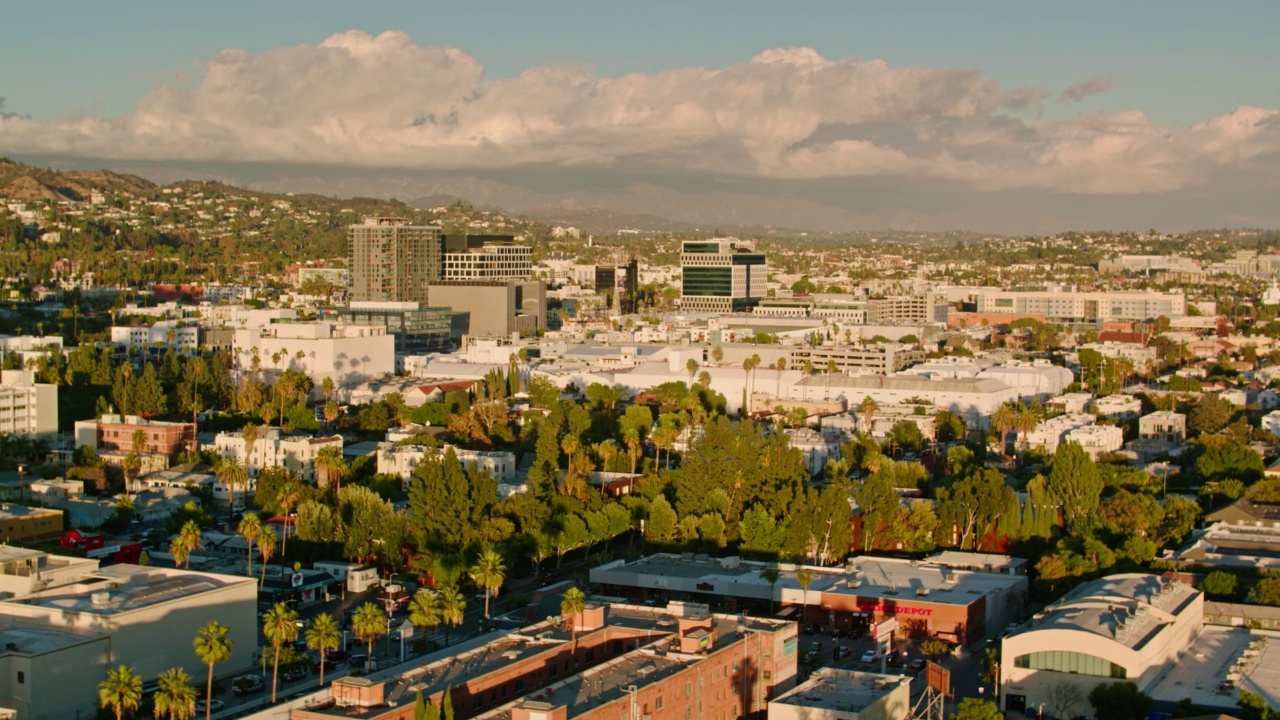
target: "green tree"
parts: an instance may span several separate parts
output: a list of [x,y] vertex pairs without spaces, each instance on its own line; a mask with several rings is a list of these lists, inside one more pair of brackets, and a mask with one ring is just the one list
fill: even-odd
[[196,708],[195,703],[197,695],[196,689],[190,685],[191,677],[180,666],[163,671],[158,677],[157,682],[158,687],[154,697],[154,708],[156,719],[166,715],[169,720],[188,720],[194,716]]
[[1088,700],[1094,707],[1096,720],[1130,720],[1146,717],[1151,710],[1152,698],[1139,690],[1134,683],[1126,681],[1098,685],[1089,693]]
[[223,458],[217,463],[215,471],[218,481],[229,489],[229,518],[234,515],[235,499],[235,494],[237,487],[247,486],[248,480],[248,472],[244,464],[233,458]]
[[439,606],[439,598],[435,592],[423,589],[416,592],[409,604],[409,621],[414,627],[433,629],[441,624],[441,616]]
[[245,539],[247,546],[247,576],[252,577],[253,573],[252,564],[252,556],[255,543],[262,530],[261,520],[257,514],[250,511],[244,514],[239,524],[237,529],[240,535]]
[[459,627],[463,621],[465,612],[465,598],[455,585],[445,585],[437,591],[437,606],[441,623],[445,626],[445,644],[449,645],[449,627]]
[[665,497],[660,495],[650,504],[647,522],[645,529],[646,540],[662,543],[669,542],[674,538],[679,520],[675,511]]
[[586,608],[585,595],[580,589],[575,586],[567,589],[562,598],[560,609],[571,631],[571,635],[576,649],[576,631],[579,617]]
[[372,647],[376,639],[387,632],[387,618],[382,608],[372,602],[366,602],[358,608],[352,619],[352,630],[357,638],[367,644],[367,657],[371,659],[373,655]]
[[296,624],[297,612],[293,610],[285,602],[277,602],[263,617],[263,631],[264,635],[273,648],[272,684],[271,703],[276,703],[278,672],[278,666],[282,647],[287,644],[291,644],[297,639],[298,629]]
[[262,566],[262,574],[260,583],[260,587],[265,587],[265,576],[268,563],[275,553],[277,534],[273,525],[264,525],[261,529],[258,536],[256,545],[259,552]]
[[631,463],[631,474],[634,475],[636,463],[640,455],[640,446],[653,421],[652,413],[647,407],[640,405],[634,405],[628,408],[621,419],[619,424],[623,439],[628,449],[628,453]]
[[457,551],[474,538],[476,529],[481,527],[490,510],[497,502],[497,482],[486,470],[464,466],[458,459],[453,449],[449,448],[441,459],[428,458],[419,464],[409,480],[408,519],[420,548],[450,552]]
[[961,700],[956,713],[952,716],[953,720],[1003,720],[1004,716],[1000,711],[996,703],[983,699],[971,697],[966,697]]
[[[218,664],[229,660],[232,655],[233,641],[228,637],[229,628],[215,621],[211,621],[200,629],[194,641],[194,650],[201,662],[207,666],[208,670],[205,697],[211,699],[213,681],[214,667]],[[211,709],[206,703],[206,720],[210,717]]]
[[1200,589],[1207,595],[1218,598],[1231,598],[1235,596],[1239,579],[1233,573],[1217,570],[1206,575],[1202,581]]
[[485,597],[484,616],[487,625],[490,618],[489,606],[491,597],[496,597],[497,593],[505,580],[506,567],[501,554],[489,546],[482,551],[470,571],[470,576],[477,586],[483,589]]
[[1014,492],[1005,483],[1003,475],[996,469],[975,470],[948,488],[937,491],[940,503],[938,511],[944,522],[949,520],[961,533],[960,544],[961,549],[978,550],[983,536],[995,528],[997,521],[1010,505],[1014,498]]
[[336,649],[340,640],[340,633],[337,625],[332,616],[326,613],[320,613],[311,619],[305,635],[306,643],[308,648],[316,651],[319,659],[319,686],[324,687],[324,661],[328,652]]
[[1234,412],[1233,405],[1216,395],[1203,395],[1192,408],[1187,418],[1187,429],[1200,434],[1215,433],[1228,425]]
[[934,661],[950,652],[949,646],[943,641],[935,639],[929,639],[924,641],[920,645],[920,654],[927,658]]
[[142,698],[142,680],[132,669],[124,665],[120,665],[109,670],[106,677],[98,686],[98,690],[100,706],[104,709],[110,709],[114,714],[117,720],[122,720],[126,713],[130,713],[136,710]]
[[1257,604],[1273,606],[1280,606],[1280,578],[1274,577],[1270,577],[1261,580],[1254,587],[1249,596],[1251,602]]
[[1066,522],[1070,525],[1097,512],[1103,487],[1103,482],[1095,464],[1077,442],[1066,442],[1058,446],[1051,463],[1046,488],[1049,498],[1062,506]]

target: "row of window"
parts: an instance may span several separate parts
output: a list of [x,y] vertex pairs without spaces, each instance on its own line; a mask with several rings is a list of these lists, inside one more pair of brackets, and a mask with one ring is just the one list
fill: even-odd
[[1083,653],[1068,651],[1041,651],[1015,657],[1015,667],[1026,669],[1044,670],[1099,677],[1124,679],[1128,676],[1125,668],[1103,658]]

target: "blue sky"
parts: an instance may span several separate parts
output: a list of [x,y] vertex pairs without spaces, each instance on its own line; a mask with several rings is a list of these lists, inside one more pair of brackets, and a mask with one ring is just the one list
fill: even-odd
[[404,30],[416,44],[454,46],[479,59],[488,79],[512,77],[531,66],[557,62],[586,63],[600,76],[692,66],[718,68],[740,63],[769,48],[808,45],[830,60],[850,56],[885,59],[891,66],[978,67],[1003,86],[1038,85],[1057,92],[1076,81],[1096,75],[1109,75],[1117,84],[1113,90],[1068,107],[1045,105],[1047,118],[1100,110],[1140,110],[1158,123],[1189,124],[1246,105],[1280,107],[1280,44],[1272,37],[1280,22],[1278,2],[898,2],[608,1],[473,2],[285,0],[204,2],[17,0],[4,5],[6,35],[0,46],[0,97],[6,98],[5,110],[45,119],[77,112],[114,117],[130,112],[151,87],[227,47],[258,53],[284,45],[313,44],[336,32]]

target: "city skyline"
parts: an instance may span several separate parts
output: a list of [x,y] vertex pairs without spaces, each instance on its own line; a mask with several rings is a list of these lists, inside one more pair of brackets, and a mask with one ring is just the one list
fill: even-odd
[[[1255,70],[1276,60],[1258,32],[1275,9],[1258,7],[1216,12],[1175,3],[1158,16],[1130,7],[1104,16],[1099,5],[1066,11],[1007,7],[966,12],[933,4],[912,10],[822,5],[794,18],[762,5],[743,19],[714,4],[681,15],[670,5],[642,12],[566,3],[537,16],[514,7],[443,11],[435,24],[405,6],[381,6],[366,18],[330,4],[300,18],[280,8],[263,11],[261,22],[229,24],[229,11],[118,12],[70,30],[78,42],[53,52],[24,38],[7,49],[15,61],[0,64],[0,152],[69,166],[108,166],[163,180],[213,176],[263,189],[413,199],[442,193],[517,212],[593,207],[693,221],[698,206],[707,208],[701,222],[837,230],[888,228],[1024,233],[1089,228],[1280,226],[1270,200],[1280,142],[1280,88],[1259,79]],[[56,11],[25,7],[17,19],[36,26]],[[144,54],[135,49],[139,27],[155,33]]]

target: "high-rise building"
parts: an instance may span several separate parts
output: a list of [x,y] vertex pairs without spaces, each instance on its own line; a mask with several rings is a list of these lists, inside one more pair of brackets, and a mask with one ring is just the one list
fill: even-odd
[[532,247],[514,244],[514,237],[509,235],[446,235],[443,242],[444,251],[443,280],[528,280],[532,275]]
[[414,225],[404,218],[384,217],[368,217],[360,224],[349,226],[350,261],[350,300],[357,301],[400,302],[426,302],[428,283],[441,278],[441,230],[438,226]]
[[681,254],[682,282],[681,309],[686,311],[727,313],[750,311],[766,294],[768,268],[765,254],[756,252],[754,242],[730,238],[717,238],[709,240],[684,241]]
[[616,307],[621,314],[632,314],[636,312],[638,303],[638,261],[633,256],[627,265],[619,267],[611,266],[596,266],[595,271],[595,285],[597,294],[604,295],[609,306]]

